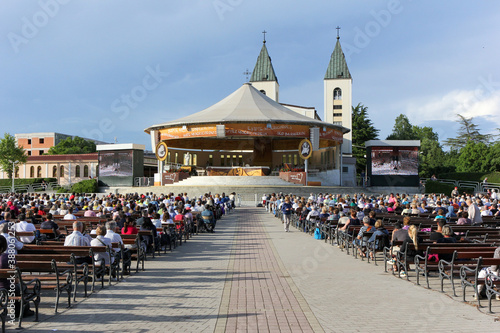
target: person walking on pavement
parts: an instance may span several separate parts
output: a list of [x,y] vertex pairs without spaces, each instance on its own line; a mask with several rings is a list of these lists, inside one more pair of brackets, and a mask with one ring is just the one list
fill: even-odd
[[288,196],[285,198],[285,202],[283,203],[281,208],[283,213],[283,218],[284,228],[285,232],[289,232],[290,220],[293,208],[292,209],[292,204],[290,203],[290,199]]

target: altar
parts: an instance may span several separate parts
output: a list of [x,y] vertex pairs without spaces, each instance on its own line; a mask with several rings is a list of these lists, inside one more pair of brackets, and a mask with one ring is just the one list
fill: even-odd
[[266,166],[256,166],[250,167],[207,167],[206,170],[208,176],[265,176],[270,174],[270,168]]

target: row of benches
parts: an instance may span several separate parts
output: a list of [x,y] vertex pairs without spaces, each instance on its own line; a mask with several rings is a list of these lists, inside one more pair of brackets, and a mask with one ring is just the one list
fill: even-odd
[[[491,300],[496,296],[500,296],[500,282],[496,276],[490,273],[484,277],[480,277],[481,270],[492,265],[500,265],[500,258],[493,258],[494,252],[500,244],[500,230],[486,226],[477,226],[451,225],[456,237],[461,241],[454,243],[435,243],[429,240],[430,232],[418,232],[423,241],[419,245],[420,255],[413,257],[407,256],[407,253],[416,251],[412,243],[406,243],[406,247],[395,256],[395,266],[399,275],[410,265],[415,265],[416,283],[420,286],[420,276],[424,276],[429,289],[429,272],[436,272],[439,276],[442,292],[444,292],[444,282],[449,281],[455,297],[455,279],[460,278],[464,303],[466,299],[466,289],[471,286],[477,296],[477,305],[481,307],[479,291],[479,285],[485,285],[486,293],[489,303],[488,309],[491,313]],[[362,250],[367,252],[366,258],[369,264],[371,258],[377,266],[377,254],[383,254],[384,266],[386,273],[388,264],[393,258],[393,248],[402,246],[403,242],[397,242],[381,248],[378,244],[384,244],[383,236],[377,236],[371,244],[366,241],[373,235],[373,231],[363,233],[364,241],[353,242],[362,226],[350,226],[343,232],[337,231],[340,226],[338,220],[317,219],[307,220],[302,216],[294,214],[292,218],[292,225],[299,230],[311,234],[318,228],[325,242],[329,241],[331,245],[337,244],[343,250],[357,258],[358,252]],[[395,218],[391,216],[381,216],[386,220],[384,224],[390,235],[394,228],[393,224],[395,220],[400,222],[400,217]],[[412,218],[412,223],[422,224],[434,231],[436,222],[429,223],[426,218]],[[277,209],[276,216],[281,219],[282,213]],[[406,278],[410,280],[407,273]]]

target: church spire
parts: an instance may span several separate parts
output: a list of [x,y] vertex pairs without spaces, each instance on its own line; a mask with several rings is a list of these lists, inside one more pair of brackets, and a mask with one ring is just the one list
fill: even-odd
[[270,56],[269,57],[268,51],[266,46],[265,33],[268,33],[264,31],[264,39],[262,48],[259,55],[251,77],[250,82],[271,81],[278,81],[273,68]]
[[337,41],[328,66],[324,79],[352,79],[346,62],[345,57],[340,44],[340,38],[339,33],[340,27],[337,27]]

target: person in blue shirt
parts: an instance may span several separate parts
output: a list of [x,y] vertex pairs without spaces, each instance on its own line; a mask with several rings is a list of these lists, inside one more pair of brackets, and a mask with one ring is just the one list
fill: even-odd
[[293,209],[291,202],[290,204],[290,199],[288,196],[285,198],[285,202],[282,204],[281,209],[283,213],[283,218],[284,228],[285,232],[289,232],[289,228],[290,224],[291,216]]

